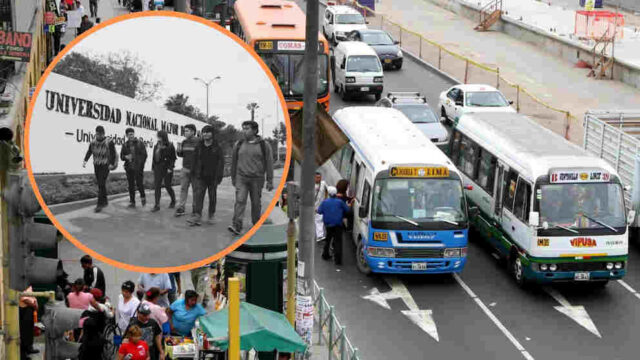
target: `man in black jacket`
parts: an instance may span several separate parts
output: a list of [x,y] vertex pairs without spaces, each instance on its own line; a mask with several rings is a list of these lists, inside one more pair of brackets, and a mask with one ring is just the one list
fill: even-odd
[[215,212],[217,196],[217,187],[220,183],[224,175],[224,158],[222,149],[214,138],[214,127],[207,125],[202,128],[202,139],[196,147],[193,157],[193,168],[195,185],[194,206],[194,214],[192,218],[188,220],[188,223],[193,226],[201,225],[201,222],[205,192],[208,192],[209,199],[208,218],[209,224],[213,219]]
[[124,162],[124,166],[126,173],[130,198],[129,208],[135,208],[135,199],[136,185],[140,195],[140,199],[143,207],[146,205],[146,199],[144,187],[144,167],[147,157],[147,152],[144,143],[135,137],[134,128],[127,128],[125,132],[127,139],[127,141],[123,144],[120,157]]
[[95,130],[95,135],[94,140],[90,142],[89,146],[84,158],[83,167],[84,168],[89,159],[93,156],[94,170],[98,187],[98,194],[97,205],[94,211],[99,212],[108,205],[106,182],[110,171],[115,169],[117,165],[117,154],[114,142],[110,139],[106,138],[105,134],[105,130],[103,126],[97,126]]
[[88,291],[92,288],[96,288],[101,290],[104,295],[106,288],[106,284],[104,275],[101,269],[94,265],[93,264],[93,258],[89,255],[84,255],[80,261],[84,272],[83,279]]

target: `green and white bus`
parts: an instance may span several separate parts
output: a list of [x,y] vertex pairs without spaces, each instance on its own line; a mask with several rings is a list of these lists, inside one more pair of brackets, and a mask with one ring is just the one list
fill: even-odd
[[626,214],[623,195],[624,189],[616,172],[608,163],[594,156],[523,115],[505,113],[463,114],[452,130],[448,155],[462,173],[464,184],[474,188],[466,193],[469,203],[478,208],[477,215],[472,218],[473,227],[478,235],[490,243],[507,263],[514,278],[520,286],[530,282],[544,283],[564,281],[586,281],[604,285],[610,280],[622,278],[626,273],[628,248],[628,220],[635,214]]

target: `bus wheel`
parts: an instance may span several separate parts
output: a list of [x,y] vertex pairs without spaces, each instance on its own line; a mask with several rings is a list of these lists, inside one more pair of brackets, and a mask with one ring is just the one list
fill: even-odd
[[517,285],[522,288],[526,287],[526,279],[524,275],[524,268],[520,257],[517,252],[513,252],[511,256],[510,266],[512,275]]
[[367,275],[371,274],[371,270],[365,259],[364,248],[363,241],[359,239],[356,251],[356,263],[359,271],[364,274]]

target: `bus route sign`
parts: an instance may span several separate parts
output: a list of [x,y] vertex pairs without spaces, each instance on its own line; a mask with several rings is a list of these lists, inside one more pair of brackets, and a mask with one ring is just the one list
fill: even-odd
[[432,178],[449,177],[449,169],[446,167],[405,167],[395,166],[390,168],[390,177],[410,177],[415,178],[419,177],[424,178]]

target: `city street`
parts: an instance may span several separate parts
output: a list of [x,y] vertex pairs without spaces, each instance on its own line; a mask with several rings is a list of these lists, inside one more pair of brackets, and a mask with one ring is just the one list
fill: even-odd
[[[234,236],[226,229],[231,223],[235,198],[235,191],[228,176],[217,188],[217,207],[213,224],[206,223],[207,205],[203,211],[203,226],[189,226],[186,221],[189,215],[175,217],[173,209],[168,209],[169,199],[163,188],[160,209],[156,214],[150,211],[153,205],[153,190],[147,190],[148,203],[145,208],[139,205],[134,209],[128,209],[129,200],[127,196],[113,200],[101,213],[94,213],[94,203],[88,203],[80,208],[64,207],[64,212],[58,213],[53,207],[52,211],[61,225],[83,244],[100,254],[114,260],[138,266],[159,267],[183,265],[209,257],[224,249],[240,237]],[[287,222],[283,215],[274,211],[266,221],[274,224]],[[273,198],[274,192],[263,191],[262,206],[263,212]],[[243,233],[249,230],[251,225],[249,202],[245,214]],[[278,169],[274,175],[274,185],[279,184],[283,169]],[[188,215],[192,206],[192,192],[190,191],[186,208]],[[179,186],[173,189],[179,197]],[[209,199],[205,197],[205,205]]]

